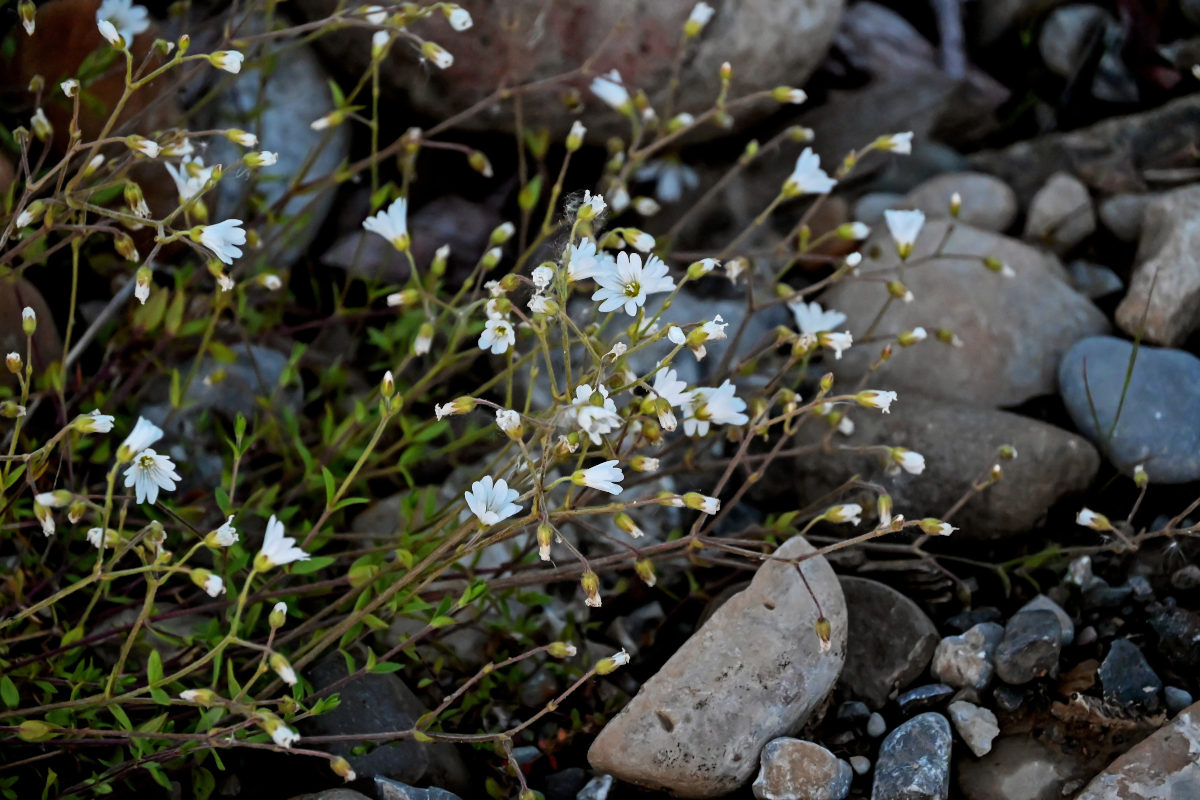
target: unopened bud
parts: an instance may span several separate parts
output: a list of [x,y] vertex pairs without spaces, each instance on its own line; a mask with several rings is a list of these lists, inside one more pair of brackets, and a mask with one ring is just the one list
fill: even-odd
[[642,530],[626,512],[618,512],[614,517],[614,522],[619,529],[634,538],[640,538],[645,534]]
[[482,151],[475,150],[470,153],[468,157],[468,162],[472,169],[487,178],[493,177],[494,173],[492,165],[486,155]]
[[907,288],[902,282],[893,280],[887,283],[887,288],[890,295],[894,298],[899,299],[906,303],[912,302],[914,298],[913,294]]
[[555,534],[553,527],[547,523],[542,523],[538,526],[536,534],[539,550],[539,558],[543,561],[549,561],[550,557],[551,547]]
[[807,100],[807,95],[803,90],[786,86],[778,86],[772,92],[772,97],[778,102],[792,104],[801,104]]
[[577,655],[577,649],[575,645],[571,643],[562,641],[555,641],[547,645],[547,653],[553,657],[562,659],[571,658]]
[[498,247],[493,247],[484,253],[481,259],[481,263],[484,268],[488,270],[493,269],[499,262],[502,256],[502,250]]
[[21,370],[23,365],[22,357],[19,353],[14,351],[7,354],[6,359],[6,365],[9,371],[14,374],[18,374]]
[[877,499],[877,506],[876,510],[880,527],[890,527],[892,520],[893,501],[891,496],[887,494],[881,494]]
[[37,316],[35,311],[31,307],[27,306],[22,309],[22,329],[27,336],[32,336],[36,332],[37,326]]
[[922,531],[928,535],[939,536],[944,536],[949,535],[958,529],[946,522],[935,518],[923,518],[918,524]]
[[36,8],[33,0],[22,0],[18,5],[18,14],[26,34],[32,36],[35,31],[36,21]]
[[140,260],[140,256],[133,240],[130,236],[122,232],[118,232],[114,234],[114,247],[118,253],[127,261],[136,261]]
[[145,200],[142,190],[138,184],[131,181],[125,183],[124,190],[124,198],[129,208],[134,215],[144,218],[150,218],[150,210]]
[[581,587],[586,594],[585,604],[590,607],[600,607],[602,603],[599,592],[599,576],[594,572],[588,569],[581,577],[580,581]]
[[331,769],[339,776],[343,778],[347,782],[355,780],[357,776],[350,763],[344,757],[336,757],[330,764]]
[[286,603],[281,601],[276,603],[272,609],[268,618],[269,624],[272,629],[277,629],[281,627],[286,623],[287,607]]
[[1133,481],[1138,488],[1145,488],[1149,483],[1150,479],[1143,465],[1139,464],[1135,466],[1133,476]]
[[388,369],[385,373],[381,381],[380,390],[382,395],[385,399],[389,399],[395,394],[395,384],[392,372]]
[[1011,444],[1003,444],[998,449],[998,456],[1001,460],[1010,461],[1017,458],[1017,451]]
[[649,587],[655,586],[657,579],[652,559],[646,558],[635,561],[635,571],[639,578]]
[[689,492],[682,495],[683,502],[686,507],[696,510],[709,515],[714,515],[720,510],[720,501],[716,498],[711,496],[707,496],[697,492]]
[[958,192],[954,192],[950,199],[949,210],[951,217],[956,218],[959,216],[962,205],[962,197]]
[[489,243],[492,245],[501,245],[508,241],[515,234],[515,226],[510,222],[504,222],[493,230],[490,236]]
[[623,648],[621,651],[613,655],[598,662],[595,668],[596,675],[606,675],[615,671],[616,669],[629,663],[630,657]]
[[575,120],[573,123],[566,140],[566,148],[568,152],[576,152],[582,145],[586,132],[586,128],[579,120]]
[[831,649],[832,643],[832,629],[830,621],[823,615],[817,619],[815,626],[815,631],[819,639],[819,650],[822,652],[827,652]]

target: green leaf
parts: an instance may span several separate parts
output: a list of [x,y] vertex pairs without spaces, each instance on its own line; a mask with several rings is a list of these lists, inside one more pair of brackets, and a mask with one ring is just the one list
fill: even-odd
[[123,730],[129,731],[133,730],[133,726],[124,710],[118,704],[113,704],[108,707],[110,712],[118,722]]
[[200,766],[192,771],[192,790],[195,800],[208,800],[215,790],[216,786],[215,778],[209,770]]
[[25,470],[26,464],[22,463],[15,468],[4,480],[4,488],[8,489],[24,474]]
[[326,496],[326,507],[331,507],[336,491],[336,485],[334,477],[327,467],[322,466],[322,474]]
[[307,560],[294,563],[291,570],[292,574],[301,575],[314,573],[334,563],[335,558],[326,556],[324,557],[315,557]]
[[432,627],[437,628],[445,627],[456,624],[453,618],[446,616],[436,616],[429,623]]
[[148,658],[147,669],[148,680],[151,685],[158,685],[163,680],[163,668],[161,656],[157,650],[152,650]]
[[185,294],[181,291],[174,293],[170,304],[166,312],[164,319],[164,330],[173,337],[177,335],[182,324],[186,300]]
[[371,670],[374,674],[389,674],[403,669],[403,665],[395,662],[382,662],[375,665]]
[[0,679],[0,698],[8,708],[16,708],[20,702],[20,698],[19,693],[14,683],[7,674]]
[[245,417],[240,412],[236,415],[235,424],[235,440],[239,447],[240,448],[246,430],[247,422]]
[[369,498],[355,497],[351,497],[349,498],[344,498],[335,505],[332,510],[336,511],[346,507],[354,505],[365,504],[369,502]]
[[182,401],[182,392],[181,379],[177,369],[173,369],[171,375],[171,380],[169,392],[169,400],[173,409],[178,409]]

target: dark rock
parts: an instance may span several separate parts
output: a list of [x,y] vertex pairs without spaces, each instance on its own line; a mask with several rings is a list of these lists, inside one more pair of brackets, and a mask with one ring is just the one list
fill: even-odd
[[1131,600],[1134,591],[1128,586],[1112,587],[1101,581],[1094,584],[1084,592],[1083,599],[1085,607],[1089,609],[1108,609],[1119,608]]
[[1080,646],[1085,646],[1093,643],[1098,640],[1098,634],[1095,627],[1089,625],[1083,628],[1076,636],[1075,643]]
[[[341,701],[338,707],[301,724],[302,734],[313,736],[338,736],[380,733],[410,728],[427,709],[396,674],[366,674],[352,679],[335,689]],[[379,745],[363,755],[354,756],[351,751],[356,745],[354,741],[335,742],[326,746],[329,752],[347,758],[360,776],[379,776],[410,784],[430,782],[458,788],[467,784],[467,771],[455,748],[447,743],[421,743],[409,738]],[[347,677],[346,663],[340,653],[333,653],[313,666],[308,676],[318,691]]]
[[894,692],[906,687],[925,670],[937,642],[936,627],[914,602],[885,584],[862,578],[845,576],[840,578],[848,612],[847,654],[841,680],[853,693],[875,708],[883,706]]
[[910,719],[890,733],[881,746],[876,766],[871,800],[946,800],[949,791],[950,757],[952,744],[950,726],[945,717],[935,713],[925,713]]
[[836,715],[837,720],[841,723],[854,726],[864,724],[871,716],[870,708],[864,703],[860,701],[849,701],[841,704],[838,708]]
[[996,675],[1007,683],[1021,685],[1043,676],[1056,674],[1062,639],[1061,627],[1057,617],[1052,611],[1041,610],[1019,612],[1011,618],[1005,628],[1005,634],[995,654]]
[[1020,688],[1005,684],[1000,684],[993,691],[993,698],[998,708],[1009,713],[1015,712],[1023,703],[1026,697],[1026,692]]
[[995,740],[991,752],[980,759],[963,755],[956,763],[956,782],[965,800],[1060,800],[1067,796],[1091,774],[1078,760],[1047,744],[1026,734],[1008,736]]
[[988,686],[994,673],[993,659],[996,649],[1003,637],[1004,628],[995,622],[978,624],[962,635],[946,637],[938,645],[932,660],[931,673],[936,679],[956,688],[968,688],[980,692]]
[[912,689],[900,694],[897,699],[897,704],[902,714],[911,715],[934,708],[948,701],[956,693],[954,688],[944,684],[927,684]]
[[1196,756],[1200,734],[1200,703],[1183,711],[1168,725],[1160,729],[1118,758],[1103,772],[1094,778],[1074,800],[1081,800],[1189,800],[1200,795],[1200,760]]
[[574,800],[579,792],[588,781],[587,771],[579,767],[569,767],[549,775],[545,779],[542,792],[546,800]]
[[1178,713],[1189,706],[1194,702],[1191,694],[1185,690],[1174,686],[1167,686],[1164,690],[1165,701],[1166,707],[1168,712],[1173,715]]
[[1043,594],[1039,594],[1020,608],[1017,612],[1035,610],[1047,610],[1053,612],[1058,620],[1061,628],[1062,646],[1069,645],[1074,639],[1075,630],[1072,618],[1059,604],[1049,597]]
[[[1060,393],[1073,420],[1082,433],[1098,445],[1114,465],[1130,476],[1136,464],[1142,464],[1153,483],[1182,483],[1200,479],[1200,419],[1191,411],[1200,405],[1200,359],[1184,351],[1140,346],[1127,389],[1125,383],[1133,346],[1128,341],[1106,336],[1085,339],[1072,346],[1063,358],[1058,370]],[[1110,438],[1119,405],[1123,409]]]
[[1193,564],[1188,564],[1172,573],[1170,579],[1171,586],[1176,589],[1183,591],[1189,591],[1200,587],[1200,566]]
[[[915,390],[903,391],[888,415],[865,409],[848,411],[857,427],[848,444],[902,446],[925,456],[925,469],[919,476],[900,471],[892,475],[877,453],[836,452],[820,459],[803,458],[795,461],[803,496],[818,496],[837,488],[854,475],[882,486],[893,498],[895,511],[909,518],[938,517],[971,490],[972,483],[992,465],[1001,444],[1013,445],[1019,457],[1003,464],[1004,479],[975,496],[955,514],[954,523],[959,529],[951,539],[996,539],[1028,533],[1062,496],[1089,487],[1101,460],[1093,447],[1083,438],[1050,425],[1009,412],[965,406],[928,398]],[[800,438],[810,440],[825,434],[825,426],[813,423],[803,428]],[[935,355],[947,349],[938,342],[926,342],[921,345]],[[897,362],[911,355],[914,348],[893,357]],[[878,384],[892,386],[881,377]]]
[[[873,375],[870,368],[879,356],[879,345],[851,347],[841,359],[824,362],[840,380],[853,381],[866,376],[900,393],[901,402],[913,392],[950,402],[987,408],[1014,405],[1054,391],[1059,360],[1075,341],[1107,331],[1108,323],[1102,312],[1069,285],[1067,273],[1055,257],[1016,240],[956,222],[935,219],[926,222],[908,260],[930,259],[937,252],[946,253],[912,269],[901,265],[888,232],[878,228],[866,242],[859,274],[902,281],[915,297],[911,302],[891,302],[879,317],[888,293],[880,281],[841,281],[824,294],[822,304],[847,314],[846,327],[858,338],[873,325],[875,335],[891,336],[916,327],[934,325],[952,330],[961,339],[962,347],[952,347],[931,339],[915,347],[900,348],[886,368]],[[989,257],[1005,263],[1015,275],[1010,277],[988,271],[982,261]]]
[[978,624],[988,622],[998,622],[1002,620],[1003,616],[999,609],[992,606],[981,606],[967,609],[949,618],[946,622],[947,628],[961,634]]
[[1149,712],[1157,711],[1161,705],[1159,694],[1162,689],[1162,681],[1150,666],[1139,648],[1127,639],[1118,639],[1112,642],[1109,652],[1102,663],[1098,673],[1102,686],[1105,700],[1115,703],[1127,708],[1136,708]]
[[436,787],[422,788],[410,786],[400,781],[377,776],[375,781],[377,800],[461,800],[457,794]]
[[1168,605],[1150,607],[1149,625],[1157,637],[1157,651],[1168,663],[1173,670],[1182,674],[1193,674],[1197,664],[1200,664],[1200,616],[1190,610]]
[[852,775],[851,766],[818,744],[793,738],[782,737],[767,743],[761,755],[761,768],[752,786],[754,796],[760,800],[843,800],[849,792]]

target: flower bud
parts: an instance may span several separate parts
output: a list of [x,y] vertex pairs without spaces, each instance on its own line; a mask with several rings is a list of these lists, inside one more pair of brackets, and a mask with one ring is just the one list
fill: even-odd
[[553,527],[547,523],[542,523],[538,526],[536,534],[539,550],[539,558],[543,561],[549,561],[550,557],[551,547],[555,534]]
[[568,152],[575,152],[581,147],[586,133],[586,128],[580,120],[575,120],[573,123],[566,140],[566,148]]
[[19,353],[14,351],[7,354],[6,359],[6,365],[9,371],[14,374],[18,374],[21,370],[23,365],[22,358]]
[[1149,483],[1150,479],[1143,465],[1139,464],[1135,466],[1133,476],[1133,481],[1138,488],[1145,488]]
[[772,90],[772,96],[778,103],[799,104],[804,103],[807,99],[807,95],[803,90],[786,86],[779,86]]
[[819,649],[822,653],[827,652],[831,649],[832,643],[832,629],[830,621],[822,614],[817,620],[815,624],[815,631],[819,640]]
[[635,561],[635,571],[639,578],[649,587],[656,586],[657,578],[652,559],[646,558]]
[[142,190],[138,184],[131,181],[127,181],[124,187],[124,199],[130,210],[135,215],[144,218],[150,218],[150,211],[144,197]]
[[140,260],[140,256],[133,240],[130,236],[122,232],[114,233],[114,247],[119,255],[128,261],[136,261]]
[[450,402],[442,405],[435,406],[435,412],[437,419],[441,419],[446,416],[465,414],[473,411],[476,406],[476,400],[469,396],[461,396]]
[[714,10],[707,2],[697,2],[690,13],[688,18],[685,22],[683,31],[685,37],[690,39],[699,36],[714,14]]
[[228,72],[232,74],[238,74],[241,70],[244,58],[243,53],[236,51],[217,51],[207,55],[211,65],[217,68]]
[[614,517],[614,522],[619,529],[634,538],[639,538],[645,534],[640,528],[626,512],[618,512]]
[[414,306],[419,302],[420,296],[419,291],[413,287],[402,291],[389,294],[386,299],[386,303],[390,307],[409,308]]
[[949,535],[959,529],[946,522],[935,518],[923,518],[918,524],[922,531],[928,535],[939,536]]
[[547,645],[547,653],[553,657],[562,659],[574,657],[577,653],[577,649],[575,645],[567,642],[559,641],[555,641]]
[[701,494],[697,492],[689,492],[682,495],[682,499],[685,506],[709,515],[714,515],[720,510],[720,502],[717,498]]
[[278,161],[278,152],[262,151],[247,153],[243,158],[244,163],[251,168],[259,168],[275,165]]
[[491,164],[489,160],[483,152],[476,150],[470,153],[468,157],[468,163],[475,171],[487,178],[493,177],[494,172]]
[[286,623],[287,607],[286,603],[279,601],[273,607],[268,618],[269,624],[272,629],[277,629],[281,627]]
[[581,587],[586,594],[585,604],[590,607],[601,607],[602,603],[599,592],[599,578],[597,574],[589,569],[581,577],[580,581]]
[[35,31],[36,25],[36,8],[33,0],[21,0],[18,4],[17,11],[23,27],[27,35],[32,36]]
[[629,654],[623,649],[617,653],[598,662],[595,667],[595,673],[598,675],[606,675],[612,673],[618,668],[628,664],[630,659]]
[[344,758],[339,756],[333,760],[330,764],[331,769],[339,776],[348,782],[355,780],[357,776],[350,763]]
[[385,373],[381,381],[380,390],[382,395],[385,399],[389,399],[395,394],[395,384],[392,372],[388,369]]
[[492,245],[501,245],[508,241],[515,234],[515,226],[510,222],[504,222],[493,230],[490,236],[489,243]]
[[923,341],[927,338],[927,333],[923,327],[918,327],[911,330],[903,332],[897,337],[897,341],[901,346],[908,347]]
[[297,677],[290,663],[284,655],[275,651],[270,656],[268,660],[269,665],[284,682],[290,686],[297,684]]
[[431,41],[424,41],[421,46],[422,55],[440,69],[446,69],[453,65],[454,61],[454,56],[436,43]]
[[68,520],[71,524],[76,524],[86,514],[88,507],[86,502],[82,500],[76,500],[69,505],[67,514]]
[[821,515],[820,519],[835,523],[848,523],[858,525],[861,521],[862,507],[858,504],[852,504],[835,505]]
[[31,119],[31,125],[34,135],[41,141],[46,141],[53,136],[53,127],[46,116],[42,108],[38,107]]
[[834,383],[834,377],[832,373],[825,373],[821,378],[819,382],[819,393],[822,395],[827,394],[832,390]]
[[27,336],[33,336],[37,328],[37,316],[35,311],[31,307],[27,306],[22,309],[22,329]]
[[939,328],[936,334],[936,338],[941,342],[960,349],[963,345],[962,341],[952,330],[945,328]]
[[502,250],[498,247],[493,247],[487,250],[481,259],[482,266],[487,270],[493,269],[499,262],[502,256]]
[[180,693],[179,697],[186,702],[195,703],[203,707],[211,707],[217,697],[214,691],[210,689],[204,688],[202,689],[186,690]]
[[962,205],[962,197],[958,192],[954,192],[950,198],[949,209],[951,217],[956,218],[959,216]]
[[160,152],[160,148],[158,144],[152,140],[146,138],[139,135],[134,134],[125,137],[123,141],[128,148],[139,154],[151,159],[159,157]]
[[257,136],[253,134],[240,129],[232,128],[224,132],[225,137],[236,144],[248,148],[257,146],[258,142]]
[[880,527],[890,527],[892,520],[893,501],[891,496],[887,494],[881,494],[877,499],[877,506],[876,510]]
[[914,299],[913,295],[902,282],[893,280],[887,283],[887,288],[891,297],[901,300],[906,303],[910,303]]
[[1017,458],[1017,451],[1011,444],[1002,444],[998,450],[998,456],[1001,460],[1010,461]]

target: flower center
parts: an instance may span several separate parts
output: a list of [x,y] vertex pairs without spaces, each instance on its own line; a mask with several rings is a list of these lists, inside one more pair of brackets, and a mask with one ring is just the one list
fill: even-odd
[[155,461],[153,457],[143,455],[138,460],[138,466],[144,470],[151,470],[155,465]]
[[640,282],[636,281],[631,281],[624,286],[624,295],[631,298],[637,297],[641,292]]

